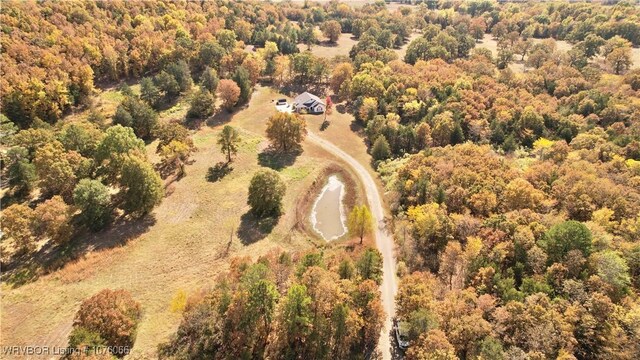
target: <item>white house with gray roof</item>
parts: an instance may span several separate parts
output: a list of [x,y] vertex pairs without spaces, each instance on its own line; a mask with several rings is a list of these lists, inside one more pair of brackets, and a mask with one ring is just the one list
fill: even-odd
[[304,112],[314,114],[319,114],[324,112],[326,108],[326,103],[318,97],[308,92],[303,92],[296,97],[293,101],[293,107],[296,112]]

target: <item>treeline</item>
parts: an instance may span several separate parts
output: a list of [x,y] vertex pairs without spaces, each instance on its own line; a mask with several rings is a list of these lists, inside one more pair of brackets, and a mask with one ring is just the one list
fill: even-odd
[[573,42],[583,41],[590,33],[607,39],[617,36],[623,37],[635,45],[640,44],[640,23],[638,19],[639,13],[635,3],[631,1],[593,2],[506,2],[502,4],[491,0],[455,1],[445,0],[443,1],[417,1],[411,2],[422,7],[420,12],[427,23],[434,23],[445,27],[456,22],[453,13],[476,18],[481,18],[488,31],[495,35],[502,33],[516,32],[523,37],[546,38],[551,38]]
[[[116,216],[118,208],[133,217],[142,217],[163,199],[164,185],[157,171],[148,160],[144,142],[136,136],[132,128],[116,125],[103,129],[96,123],[83,121],[63,124],[57,127],[45,126],[23,130],[5,139],[10,145],[3,160],[10,198],[14,204],[4,206],[2,228],[5,236],[14,240],[14,249],[19,253],[35,249],[38,240],[46,239],[63,244],[72,237],[76,229],[84,227],[95,231],[103,228]],[[179,151],[189,152],[191,147],[188,131],[178,124],[169,124],[153,128],[161,139],[158,147],[163,163],[174,163]],[[36,190],[39,195],[32,207],[30,203]],[[184,145],[185,149],[175,149],[176,144]]]
[[[385,143],[389,150],[375,160],[383,160],[389,156],[400,156],[406,153],[413,153],[435,146],[456,145],[468,140],[479,143],[491,143],[506,152],[512,152],[521,146],[532,148],[536,140],[543,137],[571,142],[581,132],[600,128],[619,154],[626,158],[638,160],[638,125],[633,119],[638,110],[632,99],[636,96],[638,74],[636,70],[614,80],[595,67],[577,69],[567,62],[557,62],[553,54],[539,67],[518,76],[509,71],[497,72],[495,66],[484,52],[478,52],[468,58],[460,59],[447,63],[440,59],[420,61],[413,66],[399,61],[368,63],[361,65],[358,72],[350,63],[339,64],[334,69],[329,83],[336,93],[351,101],[356,117],[366,128],[365,133],[370,144],[379,140]],[[611,87],[611,81],[618,85]]]
[[36,118],[49,123],[55,123],[74,106],[88,103],[94,88],[94,81],[101,82],[140,77],[157,73],[183,60],[198,75],[208,66],[214,68],[224,77],[234,72],[237,59],[243,49],[233,52],[236,42],[264,45],[268,41],[275,43],[284,54],[295,53],[300,28],[284,17],[285,8],[262,2],[243,2],[211,1],[200,3],[158,2],[154,3],[69,1],[29,3],[16,1],[6,3],[0,13],[2,25],[1,40],[4,53],[3,75],[0,84],[3,106],[2,113],[20,127],[27,128]]
[[640,285],[640,194],[636,185],[640,169],[638,162],[616,155],[601,161],[595,148],[583,148],[579,140],[568,145],[562,140],[541,142],[535,151],[510,158],[500,156],[487,145],[466,144],[434,148],[405,158],[384,163],[379,169],[393,195],[394,229],[399,248],[401,284],[397,299],[398,316],[409,323],[411,344],[406,357],[417,360],[443,352],[450,358],[481,358],[503,359],[523,357],[577,359],[615,358],[636,358],[640,353],[637,320],[640,309],[636,294]]
[[330,359],[335,358],[366,359],[374,353],[385,316],[381,304],[379,286],[382,270],[382,257],[376,249],[367,248],[354,258],[343,252],[295,254],[276,252],[260,258],[253,264],[248,258],[234,259],[229,272],[221,275],[213,288],[193,295],[188,300],[181,325],[168,343],[159,345],[159,358],[178,359],[207,358],[211,359],[244,358],[303,359]]
[[[405,62],[380,58],[370,62],[346,61],[334,67],[329,83],[333,91],[348,102],[362,126],[376,166],[384,182],[393,215],[393,230],[398,245],[400,288],[397,299],[398,319],[408,323],[410,344],[405,356],[410,359],[476,359],[551,358],[568,359],[635,358],[640,357],[637,294],[640,284],[640,193],[637,186],[640,175],[640,139],[637,70],[628,71],[631,41],[628,34],[601,32],[607,25],[617,29],[628,19],[636,19],[637,10],[622,3],[613,7],[585,4],[505,4],[477,1],[473,2],[429,2],[426,6],[436,5],[424,18],[423,35],[409,45]],[[548,14],[556,37],[575,42],[568,54],[558,52],[552,39],[534,44],[530,38],[548,33],[527,34],[524,30],[537,21],[534,12]],[[499,39],[498,58],[481,49],[461,52],[457,32],[480,40],[488,30]],[[579,21],[566,14],[574,14],[589,23],[588,17],[599,17],[599,24],[578,37]],[[518,75],[506,67],[518,53],[530,70]],[[608,66],[601,68],[598,58],[604,58]],[[416,20],[416,11],[406,15]],[[499,23],[509,28],[501,33]]]
[[[223,108],[229,110],[248,101],[254,86],[262,75],[310,82],[326,80],[329,64],[308,54],[291,57],[285,54],[297,51],[295,41],[300,28],[286,20],[283,11],[263,2],[252,6],[240,3],[177,4],[172,2],[149,4],[124,2],[96,3],[80,1],[76,2],[7,3],[2,9],[3,28],[2,37],[7,59],[2,82],[3,105],[1,118],[3,175],[8,184],[3,212],[3,230],[7,239],[13,239],[17,253],[33,250],[40,241],[49,239],[64,245],[80,228],[101,229],[122,212],[137,218],[149,212],[162,199],[163,187],[160,177],[183,176],[185,165],[194,149],[187,126],[194,120],[206,119],[216,112],[216,97],[221,98]],[[117,91],[123,98],[113,114],[102,113],[92,104],[93,81],[116,80],[129,77],[141,80],[139,94],[124,85]],[[186,119],[159,121],[159,113],[181,99],[189,101]],[[80,78],[68,75],[84,66],[88,71],[81,101],[73,94]],[[156,165],[148,161],[144,141],[149,142],[159,140],[156,150],[161,161]],[[86,104],[88,109],[78,115],[79,120],[59,121],[72,106]],[[245,51],[244,41],[264,44],[258,51]],[[51,90],[38,88],[42,84],[56,84],[61,97]],[[230,10],[236,9],[221,20],[217,15]],[[17,20],[32,19],[30,27]],[[290,37],[294,48],[282,42]],[[111,53],[113,45],[122,52]],[[254,39],[264,35],[264,41]]]

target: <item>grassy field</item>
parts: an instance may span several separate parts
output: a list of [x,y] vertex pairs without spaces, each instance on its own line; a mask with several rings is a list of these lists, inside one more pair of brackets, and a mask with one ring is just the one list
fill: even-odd
[[[295,210],[285,212],[271,232],[267,234],[257,231],[255,222],[245,215],[249,209],[246,203],[247,188],[251,177],[261,166],[260,154],[268,145],[263,135],[267,117],[275,112],[272,100],[283,96],[268,87],[257,87],[249,106],[232,114],[220,113],[193,134],[193,138],[198,150],[193,157],[194,162],[186,167],[187,175],[167,188],[168,195],[149,217],[139,221],[117,224],[102,232],[82,239],[90,250],[83,258],[21,287],[11,288],[3,283],[1,332],[3,344],[65,346],[75,313],[81,301],[104,288],[125,288],[142,304],[144,312],[133,353],[138,358],[154,358],[156,346],[174,331],[180,320],[180,315],[170,311],[170,301],[180,289],[189,293],[211,285],[219,274],[228,267],[229,259],[234,256],[249,256],[255,258],[276,249],[298,250],[324,245],[323,241],[310,234],[292,229],[300,217],[306,218],[309,214],[296,214]],[[318,148],[304,143],[302,154],[281,168],[280,173],[288,185],[284,204],[285,210],[296,209],[298,204],[309,199],[308,192],[317,176],[327,165],[341,163]],[[352,116],[336,112],[330,117],[331,125],[323,132],[319,132],[322,116],[308,117],[310,130],[326,136],[367,164],[369,159],[361,139],[350,130]],[[209,167],[224,159],[216,144],[216,136],[226,122],[240,129],[243,141],[231,173],[218,182],[207,182],[206,177]],[[106,106],[118,101],[118,95],[110,90],[103,93],[100,100]],[[176,109],[163,112],[163,118],[178,116],[183,109],[179,102]]]
[[[357,40],[352,37],[352,34],[348,33],[342,33],[336,44],[330,44],[323,38],[321,43],[312,46],[311,51],[314,55],[322,57],[332,58],[336,56],[349,56],[349,52],[354,45],[357,44]],[[307,45],[303,44],[297,44],[298,47],[301,52],[307,50]]]

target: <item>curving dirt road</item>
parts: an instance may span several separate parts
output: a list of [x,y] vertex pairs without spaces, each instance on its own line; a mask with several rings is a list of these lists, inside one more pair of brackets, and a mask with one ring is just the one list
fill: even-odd
[[395,314],[395,304],[394,300],[397,290],[396,276],[395,273],[396,266],[393,248],[393,239],[386,231],[384,221],[384,212],[383,201],[373,178],[363,165],[335,145],[313,133],[309,131],[307,139],[348,163],[355,171],[358,174],[366,192],[367,200],[373,216],[377,221],[377,225],[375,229],[375,234],[376,244],[383,257],[383,278],[381,286],[381,294],[382,304],[387,316],[380,336],[379,347],[384,360],[392,359],[392,354],[395,353],[393,344],[391,340],[390,334],[392,323],[392,318]]

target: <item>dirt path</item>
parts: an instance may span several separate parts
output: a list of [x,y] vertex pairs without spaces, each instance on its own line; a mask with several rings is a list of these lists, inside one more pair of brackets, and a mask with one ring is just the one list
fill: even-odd
[[383,201],[373,178],[364,166],[345,152],[330,142],[321,138],[313,132],[309,132],[307,137],[310,141],[343,160],[357,172],[364,187],[369,205],[373,215],[377,222],[375,230],[376,245],[383,257],[383,280],[381,286],[383,308],[387,314],[381,334],[379,344],[383,359],[391,359],[394,352],[394,347],[391,340],[390,334],[392,322],[392,318],[395,314],[395,304],[394,299],[397,291],[397,287],[395,271],[396,266],[393,248],[393,238],[386,232],[384,221],[384,210]]

